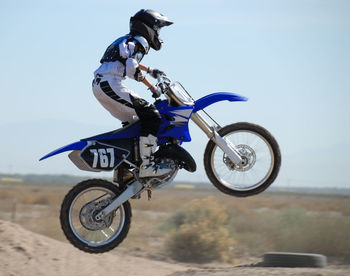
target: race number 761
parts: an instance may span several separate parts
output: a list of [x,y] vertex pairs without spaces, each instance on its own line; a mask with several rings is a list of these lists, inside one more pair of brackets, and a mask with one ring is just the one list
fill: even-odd
[[100,163],[100,167],[103,168],[111,167],[112,169],[114,166],[115,160],[114,153],[114,149],[112,148],[101,148],[99,149],[90,149],[90,152],[93,153],[94,159],[93,157],[93,162],[92,167],[95,168],[97,167],[98,162]]

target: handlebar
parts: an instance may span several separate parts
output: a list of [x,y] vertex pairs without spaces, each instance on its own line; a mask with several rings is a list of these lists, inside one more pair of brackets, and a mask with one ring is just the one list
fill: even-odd
[[157,84],[153,85],[159,90],[160,89],[161,94],[158,94],[160,93],[155,91],[152,93],[152,97],[154,98],[158,98],[162,94],[164,94],[167,92],[168,88],[169,85],[171,81],[166,76],[163,72],[161,72],[156,74]]

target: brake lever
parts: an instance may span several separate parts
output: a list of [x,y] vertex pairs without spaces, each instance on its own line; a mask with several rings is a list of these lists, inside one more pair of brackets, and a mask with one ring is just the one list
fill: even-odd
[[165,92],[166,88],[164,84],[165,83],[159,83],[159,87],[161,90],[163,95]]
[[161,91],[163,95],[166,91],[166,87],[164,83],[164,77],[162,76],[167,76],[164,73],[162,74],[157,74],[157,77],[158,85],[161,90]]
[[162,74],[157,74],[157,80],[159,84],[162,83],[163,83],[163,78]]

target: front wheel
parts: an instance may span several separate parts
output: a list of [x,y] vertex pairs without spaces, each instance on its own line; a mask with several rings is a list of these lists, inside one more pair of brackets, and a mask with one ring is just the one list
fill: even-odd
[[64,233],[68,240],[76,247],[88,253],[102,253],[111,250],[121,243],[127,235],[131,221],[131,208],[128,200],[124,203],[116,210],[110,213],[107,217],[102,220],[96,219],[96,215],[121,193],[117,186],[105,180],[97,179],[92,179],[81,182],[72,188],[65,197],[62,203],[60,217],[61,226]]
[[207,175],[211,182],[221,191],[227,194],[240,197],[244,197],[254,195],[260,193],[270,186],[277,177],[281,163],[281,156],[279,147],[275,139],[267,130],[260,126],[254,124],[242,122],[234,124],[228,125],[219,130],[218,134],[225,139],[231,142],[238,150],[244,162],[243,166],[236,166],[217,145],[213,141],[209,141],[205,150],[204,159],[204,164]]

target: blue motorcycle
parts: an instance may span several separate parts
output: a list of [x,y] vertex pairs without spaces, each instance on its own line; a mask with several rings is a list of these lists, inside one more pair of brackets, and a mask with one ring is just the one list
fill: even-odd
[[243,122],[232,124],[222,127],[211,118],[204,110],[208,106],[220,101],[247,101],[246,97],[231,93],[213,93],[195,101],[179,82],[173,82],[164,75],[159,75],[157,86],[161,88],[165,99],[156,101],[155,105],[163,118],[158,133],[158,148],[153,157],[152,163],[155,169],[166,169],[167,173],[155,177],[139,178],[139,168],[141,161],[139,150],[140,123],[136,122],[117,130],[84,139],[55,150],[40,159],[42,160],[60,153],[70,151],[69,158],[79,169],[93,172],[110,171],[114,173],[112,182],[101,179],[90,179],[82,182],[73,187],[64,198],[61,208],[60,220],[63,231],[69,241],[78,248],[88,253],[103,253],[116,247],[126,238],[131,222],[131,206],[129,202],[130,198],[140,198],[141,194],[146,190],[149,198],[153,189],[159,188],[172,182],[180,168],[193,173],[196,169],[196,163],[189,153],[180,146],[183,142],[190,142],[191,138],[188,127],[188,123],[190,119],[208,136],[209,140],[204,153],[204,165],[206,173],[212,184],[222,192],[233,196],[244,197],[260,193],[270,186],[277,177],[281,163],[281,156],[278,144],[272,135],[264,128],[255,124]]

